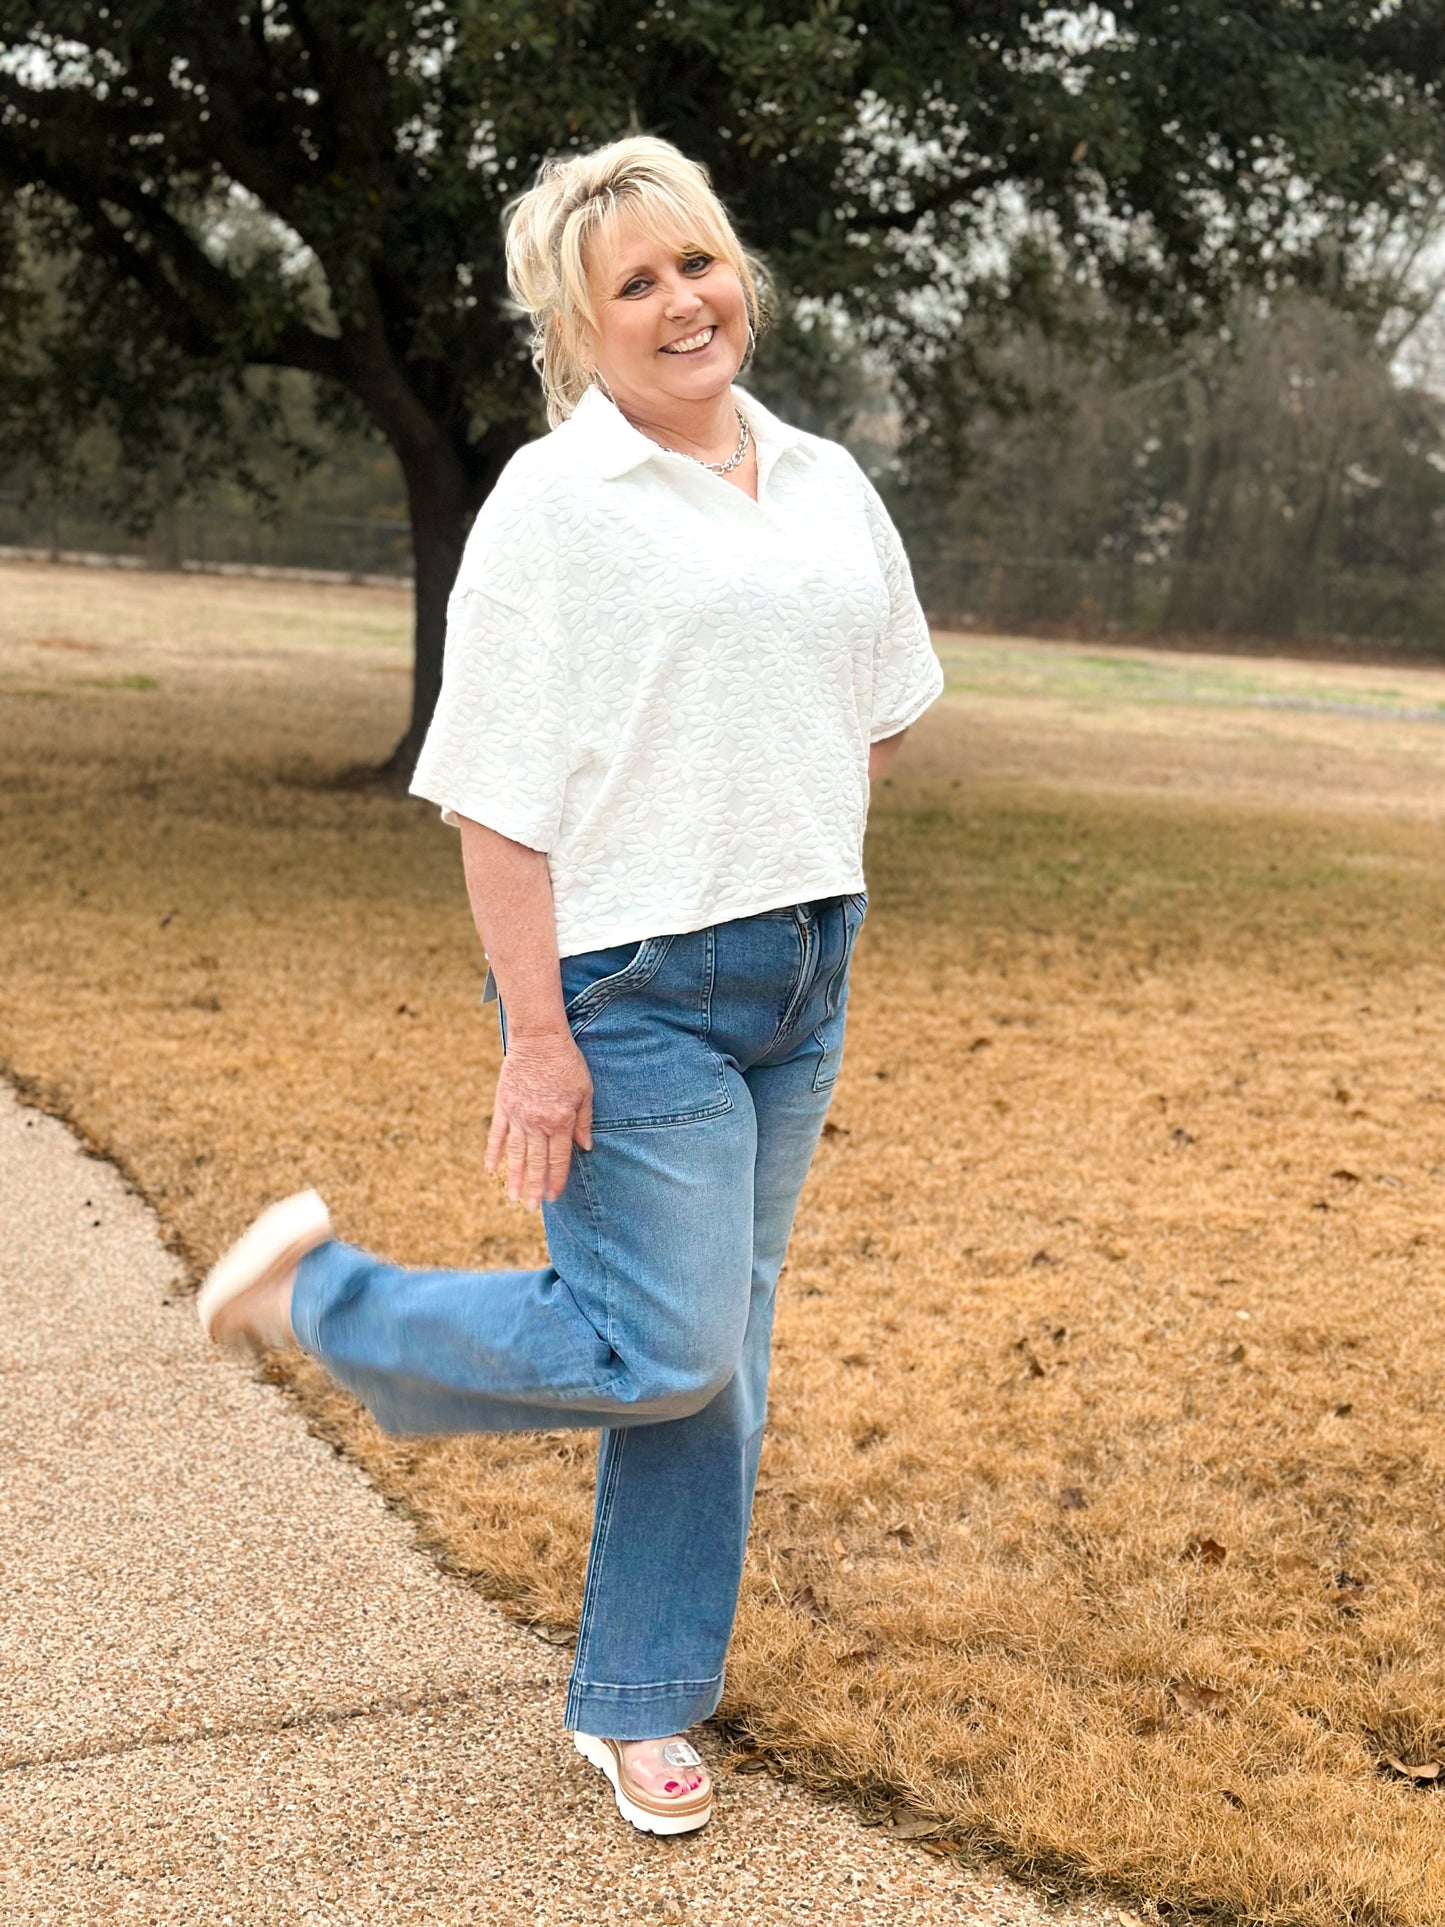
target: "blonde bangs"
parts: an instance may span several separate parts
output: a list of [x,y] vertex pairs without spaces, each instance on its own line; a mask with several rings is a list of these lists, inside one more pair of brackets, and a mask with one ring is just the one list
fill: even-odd
[[541,378],[553,427],[569,415],[593,378],[589,341],[599,329],[588,281],[588,264],[598,239],[624,212],[637,222],[649,239],[679,254],[702,251],[729,265],[739,277],[755,336],[764,327],[762,266],[745,252],[703,168],[664,140],[636,135],[590,154],[544,163],[536,184],[513,203],[507,213],[507,265],[513,296],[533,320],[533,362]]
[[710,195],[684,200],[659,183],[650,181],[627,185],[608,194],[596,196],[567,220],[558,254],[564,298],[594,330],[599,322],[589,294],[588,266],[596,245],[621,216],[630,217],[651,241],[679,256],[699,250],[728,263],[747,287],[750,280],[745,255]]

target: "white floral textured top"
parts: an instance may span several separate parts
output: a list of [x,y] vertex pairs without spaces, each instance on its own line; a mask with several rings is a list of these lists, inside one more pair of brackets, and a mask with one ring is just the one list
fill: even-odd
[[594,387],[567,421],[511,459],[476,518],[449,605],[442,693],[410,788],[441,806],[444,822],[467,816],[548,856],[561,955],[676,933],[816,898],[861,891],[869,743],[904,729],[937,697],[943,682],[900,539],[875,489],[843,446],[787,426],[740,389],[733,392],[757,439],[758,501],[694,461],[654,444]]

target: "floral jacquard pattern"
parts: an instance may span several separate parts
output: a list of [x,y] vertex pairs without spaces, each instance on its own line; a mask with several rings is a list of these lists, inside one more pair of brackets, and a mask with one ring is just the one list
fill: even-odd
[[737,389],[758,443],[759,500],[640,434],[598,391],[589,392],[571,419],[512,459],[476,520],[450,601],[442,693],[411,788],[441,806],[445,821],[469,817],[548,855],[561,955],[681,931],[809,899],[862,891],[868,744],[908,726],[937,696],[943,683],[900,539],[876,491],[843,447],[789,427]]

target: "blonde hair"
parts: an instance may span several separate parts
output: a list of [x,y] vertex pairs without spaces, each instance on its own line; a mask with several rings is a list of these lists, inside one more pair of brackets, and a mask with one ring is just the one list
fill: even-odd
[[621,210],[631,214],[653,240],[707,252],[732,267],[741,281],[754,338],[764,325],[763,291],[767,285],[761,263],[744,250],[704,168],[664,139],[633,135],[588,153],[544,161],[534,185],[509,203],[504,215],[507,277],[515,302],[532,320],[532,360],[542,382],[550,425],[556,426],[570,415],[595,376],[589,341],[598,325],[587,282],[587,246]]

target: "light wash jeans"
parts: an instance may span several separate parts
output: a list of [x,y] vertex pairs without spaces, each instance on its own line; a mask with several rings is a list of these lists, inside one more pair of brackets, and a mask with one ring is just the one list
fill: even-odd
[[594,1150],[575,1152],[565,1192],[543,1210],[551,1263],[542,1269],[478,1272],[405,1270],[334,1240],[308,1255],[299,1266],[291,1315],[299,1341],[394,1434],[602,1426],[595,1520],[565,1725],[620,1740],[678,1733],[716,1710],[737,1600],[764,1421],[774,1294],[796,1208],[842,1060],[848,970],[866,899],[845,895],[562,960],[567,1019],[594,1081]]

